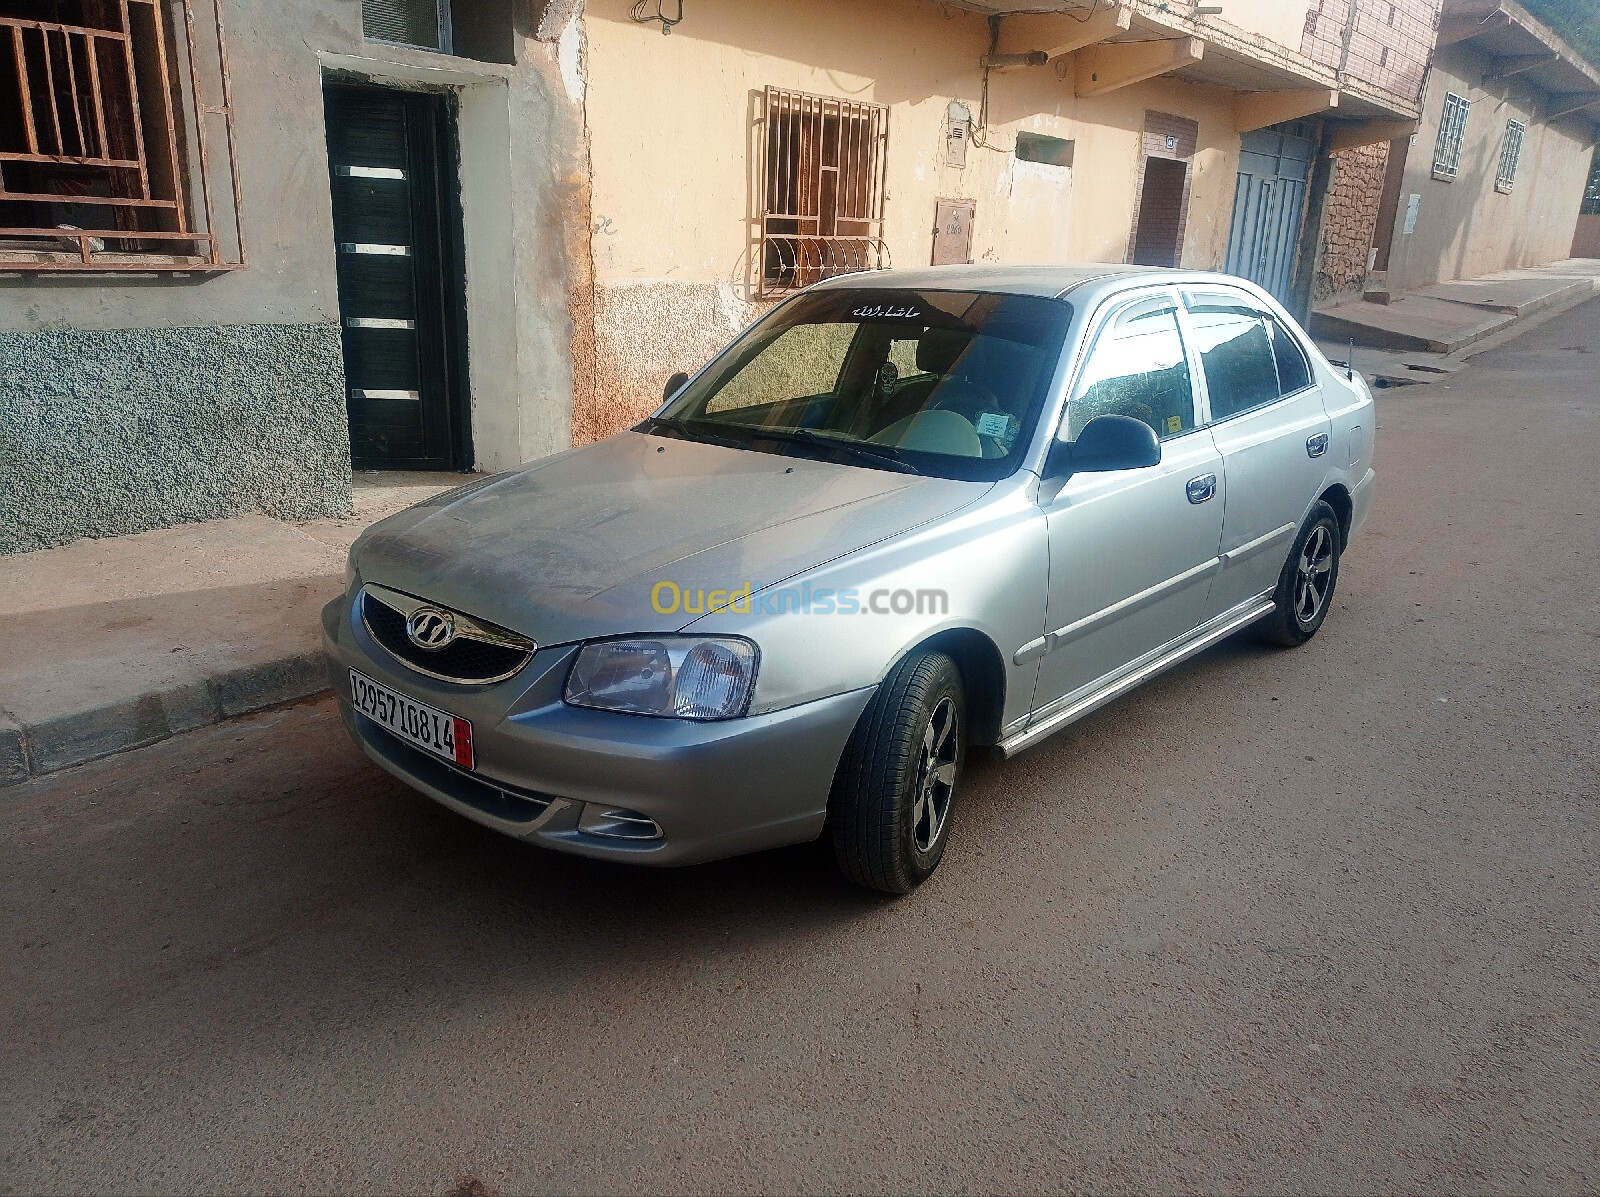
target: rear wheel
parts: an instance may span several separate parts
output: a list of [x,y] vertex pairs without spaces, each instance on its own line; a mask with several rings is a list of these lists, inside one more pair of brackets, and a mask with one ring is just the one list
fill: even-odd
[[929,877],[941,860],[950,831],[956,790],[964,754],[965,706],[959,671],[950,657],[940,653],[919,653],[897,664],[863,713],[843,754],[831,797],[829,819],[837,863],[846,876],[865,887],[904,895]]
[[1337,515],[1327,503],[1319,502],[1314,507],[1298,535],[1281,574],[1275,596],[1275,611],[1258,625],[1262,638],[1268,642],[1288,647],[1296,647],[1309,641],[1321,627],[1331,607],[1338,579],[1343,534]]

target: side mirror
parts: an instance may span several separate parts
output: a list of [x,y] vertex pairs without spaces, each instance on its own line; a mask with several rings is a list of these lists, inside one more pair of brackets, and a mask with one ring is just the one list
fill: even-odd
[[1047,476],[1061,476],[1077,473],[1113,472],[1157,465],[1161,460],[1161,446],[1153,429],[1142,421],[1124,415],[1104,415],[1093,419],[1082,429],[1074,442],[1057,442],[1052,448],[1047,465]]
[[670,376],[665,385],[663,393],[663,401],[669,401],[675,397],[689,381],[690,377],[688,373],[680,371]]

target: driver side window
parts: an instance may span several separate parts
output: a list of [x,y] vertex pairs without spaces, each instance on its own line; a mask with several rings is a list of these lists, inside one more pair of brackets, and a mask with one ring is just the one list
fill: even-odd
[[1165,296],[1132,303],[1101,329],[1067,408],[1067,440],[1076,440],[1083,427],[1096,417],[1112,414],[1132,417],[1148,424],[1163,441],[1196,428],[1194,395],[1188,362],[1178,324],[1175,301]]

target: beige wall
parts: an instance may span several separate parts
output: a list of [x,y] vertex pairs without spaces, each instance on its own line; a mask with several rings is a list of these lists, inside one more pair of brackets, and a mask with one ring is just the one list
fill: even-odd
[[[1188,116],[1201,124],[1183,264],[1211,268],[1225,259],[1239,142],[1232,123],[1231,91],[1162,78],[1089,100],[1076,100],[1071,57],[1050,66],[992,74],[987,148],[970,147],[964,169],[945,165],[946,106],[957,98],[978,115],[988,26],[982,17],[925,0],[826,0],[778,6],[735,0],[698,0],[669,38],[627,19],[631,0],[591,0],[587,10],[587,113],[592,161],[596,342],[593,394],[581,405],[575,431],[580,440],[609,432],[655,407],[667,374],[697,367],[761,309],[753,294],[750,261],[758,224],[760,94],[769,85],[889,106],[886,238],[897,267],[928,264],[936,199],[952,196],[976,201],[975,261],[1124,260],[1130,239],[1146,109]],[[1075,165],[1070,170],[1017,161],[1013,151],[1019,128],[1075,140]]]
[[[1474,51],[1454,46],[1438,53],[1430,80],[1420,131],[1408,157],[1388,274],[1390,290],[1414,290],[1438,282],[1545,264],[1569,257],[1591,156],[1587,122],[1537,123],[1533,114],[1542,99],[1525,88],[1496,84],[1478,86],[1491,65]],[[1431,178],[1445,96],[1452,91],[1472,101],[1458,177],[1451,183]],[[1496,178],[1508,122],[1514,118],[1528,125],[1518,177],[1510,195],[1496,191]],[[1404,230],[1409,195],[1422,196],[1416,230],[1408,236]]]
[[1302,46],[1308,14],[1312,7],[1312,0],[1226,0],[1220,19],[1238,28],[1298,51]]

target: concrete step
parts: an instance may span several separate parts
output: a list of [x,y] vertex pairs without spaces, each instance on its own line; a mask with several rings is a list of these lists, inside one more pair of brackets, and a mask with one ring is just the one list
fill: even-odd
[[1550,308],[1593,290],[1592,281],[1581,279],[1561,279],[1545,277],[1515,277],[1490,276],[1482,279],[1443,283],[1424,289],[1416,294],[1522,318]]
[[1357,299],[1311,313],[1310,330],[1319,341],[1341,342],[1405,352],[1412,351],[1451,354],[1501,330],[1518,318],[1513,315],[1423,295],[1408,295],[1392,304],[1380,305]]

